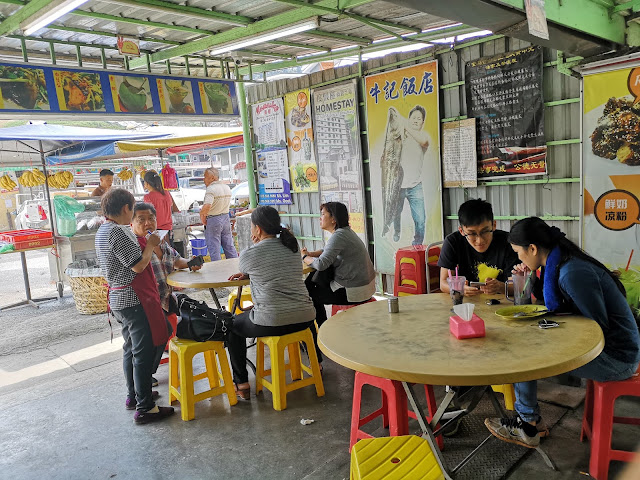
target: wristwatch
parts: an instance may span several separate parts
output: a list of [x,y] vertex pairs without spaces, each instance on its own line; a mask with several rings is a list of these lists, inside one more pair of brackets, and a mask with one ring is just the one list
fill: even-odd
[[304,256],[303,254],[302,260],[304,260],[308,255],[309,254],[305,254]]

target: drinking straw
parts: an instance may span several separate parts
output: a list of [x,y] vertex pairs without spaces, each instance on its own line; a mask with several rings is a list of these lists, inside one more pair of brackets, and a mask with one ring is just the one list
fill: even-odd
[[532,277],[532,275],[530,274],[527,280],[521,293],[521,296],[523,296],[528,287]]
[[458,266],[456,266],[455,269],[455,275],[457,281],[458,278]]
[[634,251],[632,248],[628,261],[628,262],[626,266],[625,271],[628,271],[630,264]]

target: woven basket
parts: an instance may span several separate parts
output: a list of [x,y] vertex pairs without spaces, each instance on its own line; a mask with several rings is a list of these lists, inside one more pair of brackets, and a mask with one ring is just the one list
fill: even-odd
[[82,314],[98,314],[107,312],[107,291],[106,280],[102,277],[68,277],[71,287],[73,296],[78,312]]

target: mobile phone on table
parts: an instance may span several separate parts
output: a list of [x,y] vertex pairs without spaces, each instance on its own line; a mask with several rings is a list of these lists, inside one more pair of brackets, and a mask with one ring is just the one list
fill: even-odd
[[479,289],[481,287],[486,286],[486,283],[484,282],[470,282],[469,286],[477,288]]

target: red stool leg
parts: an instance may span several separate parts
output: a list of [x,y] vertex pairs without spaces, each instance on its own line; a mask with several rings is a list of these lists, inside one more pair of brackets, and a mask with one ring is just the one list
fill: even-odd
[[583,442],[585,438],[589,439],[591,438],[591,434],[593,422],[593,380],[587,380],[586,394],[585,395],[584,410],[580,437],[580,441]]
[[354,390],[353,394],[352,413],[349,452],[358,440],[358,432],[360,428],[360,414],[361,408],[362,386],[363,386],[361,372],[355,372]]
[[[425,385],[425,394],[427,405],[429,412],[428,421],[432,421],[431,420],[437,409],[437,405],[434,394],[432,385]],[[443,435],[439,435],[436,439],[438,447],[442,451],[444,447]],[[439,424],[435,426],[439,429]]]
[[390,388],[387,390],[390,392],[389,399],[389,406],[388,410],[389,416],[389,432],[390,436],[397,436],[408,435],[408,420],[407,397],[401,382],[395,381],[390,381],[391,383]]
[[589,471],[590,475],[598,480],[607,480],[610,460],[611,448],[611,442],[613,423],[613,409],[616,397],[607,397],[605,391],[605,385],[594,381],[593,410],[593,416],[590,461]]
[[383,390],[381,390],[382,410],[383,424],[383,428],[388,428],[389,426],[389,407],[386,392]]

